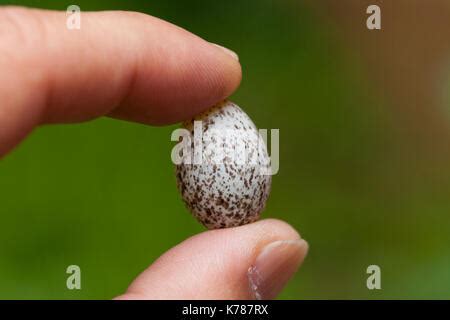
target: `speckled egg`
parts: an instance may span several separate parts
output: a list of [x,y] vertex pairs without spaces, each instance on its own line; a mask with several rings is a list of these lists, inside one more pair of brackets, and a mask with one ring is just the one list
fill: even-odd
[[191,151],[182,153],[182,162],[176,166],[177,186],[187,207],[200,222],[209,229],[224,228],[238,226],[256,221],[265,207],[271,189],[270,161],[267,151],[266,143],[249,117],[239,106],[227,100],[220,103],[182,125],[190,132],[190,138],[188,142]]

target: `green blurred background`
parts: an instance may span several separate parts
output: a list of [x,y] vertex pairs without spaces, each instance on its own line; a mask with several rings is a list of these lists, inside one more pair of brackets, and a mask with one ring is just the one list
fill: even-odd
[[[349,9],[348,18],[329,1],[272,1],[268,0],[224,1],[77,1],[82,10],[133,10],[147,13],[175,23],[208,40],[228,47],[238,52],[243,69],[243,82],[231,99],[244,108],[259,128],[280,128],[280,172],[274,177],[271,197],[263,216],[283,219],[296,227],[310,244],[310,252],[302,268],[279,297],[283,299],[311,299],[446,298],[450,297],[450,169],[446,123],[450,121],[448,101],[424,103],[443,121],[438,125],[428,118],[406,99],[420,89],[416,81],[406,88],[384,86],[382,69],[388,64],[390,75],[409,71],[407,64],[395,69],[403,59],[389,59],[397,54],[386,45],[383,54],[376,54],[376,45],[395,44],[368,33],[365,27],[366,11],[359,11],[359,17]],[[177,191],[170,153],[173,144],[169,135],[176,126],[156,128],[106,118],[82,124],[40,127],[20,146],[0,162],[0,299],[96,299],[111,298],[123,292],[134,277],[165,251],[190,236],[205,230],[186,211]],[[82,290],[67,290],[65,270],[71,264],[80,265],[82,272]],[[368,290],[366,268],[373,264],[380,265],[382,273],[382,290]],[[12,4],[64,10],[73,2],[57,1],[7,1]],[[441,82],[446,93],[450,92],[448,73]],[[342,1],[342,6],[352,6],[351,1]],[[385,33],[389,33],[389,20],[387,16]],[[356,28],[341,22],[353,21]],[[405,96],[394,94],[406,90]]]

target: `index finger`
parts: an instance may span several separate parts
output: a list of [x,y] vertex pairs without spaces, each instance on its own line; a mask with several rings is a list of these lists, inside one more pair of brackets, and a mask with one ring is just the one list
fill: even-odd
[[81,29],[69,30],[66,26],[66,13],[13,7],[0,8],[0,156],[6,153],[37,125],[47,123],[84,121],[103,115],[109,115],[128,120],[157,125],[172,123],[186,119],[214,104],[232,93],[240,83],[241,69],[237,59],[220,48],[178,27],[151,16],[130,12],[109,12],[81,13]]

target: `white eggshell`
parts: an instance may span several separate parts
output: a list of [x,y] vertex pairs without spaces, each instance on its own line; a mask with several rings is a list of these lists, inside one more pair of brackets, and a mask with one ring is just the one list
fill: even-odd
[[[176,172],[178,188],[187,207],[197,219],[209,229],[232,227],[249,223],[257,220],[264,209],[271,187],[271,175],[267,174],[270,163],[265,142],[256,127],[246,113],[237,105],[229,101],[224,101],[185,123],[184,127],[191,132],[191,146],[196,148],[189,154],[185,154],[182,163],[176,166]],[[201,120],[200,132],[195,133],[196,140],[194,144],[194,129],[198,129]],[[197,156],[196,163],[193,155]],[[201,132],[201,138],[197,135]]]

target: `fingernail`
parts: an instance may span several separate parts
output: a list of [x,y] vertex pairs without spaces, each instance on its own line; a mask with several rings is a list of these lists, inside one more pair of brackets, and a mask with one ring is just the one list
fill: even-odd
[[308,245],[304,239],[298,240],[286,240],[273,242],[265,246],[258,255],[254,263],[248,270],[248,279],[251,293],[255,299],[274,299],[297,270],[307,253]]
[[232,57],[236,60],[239,61],[239,58],[237,54],[233,51],[227,48],[217,44],[214,43],[210,43],[220,49],[227,54]]

